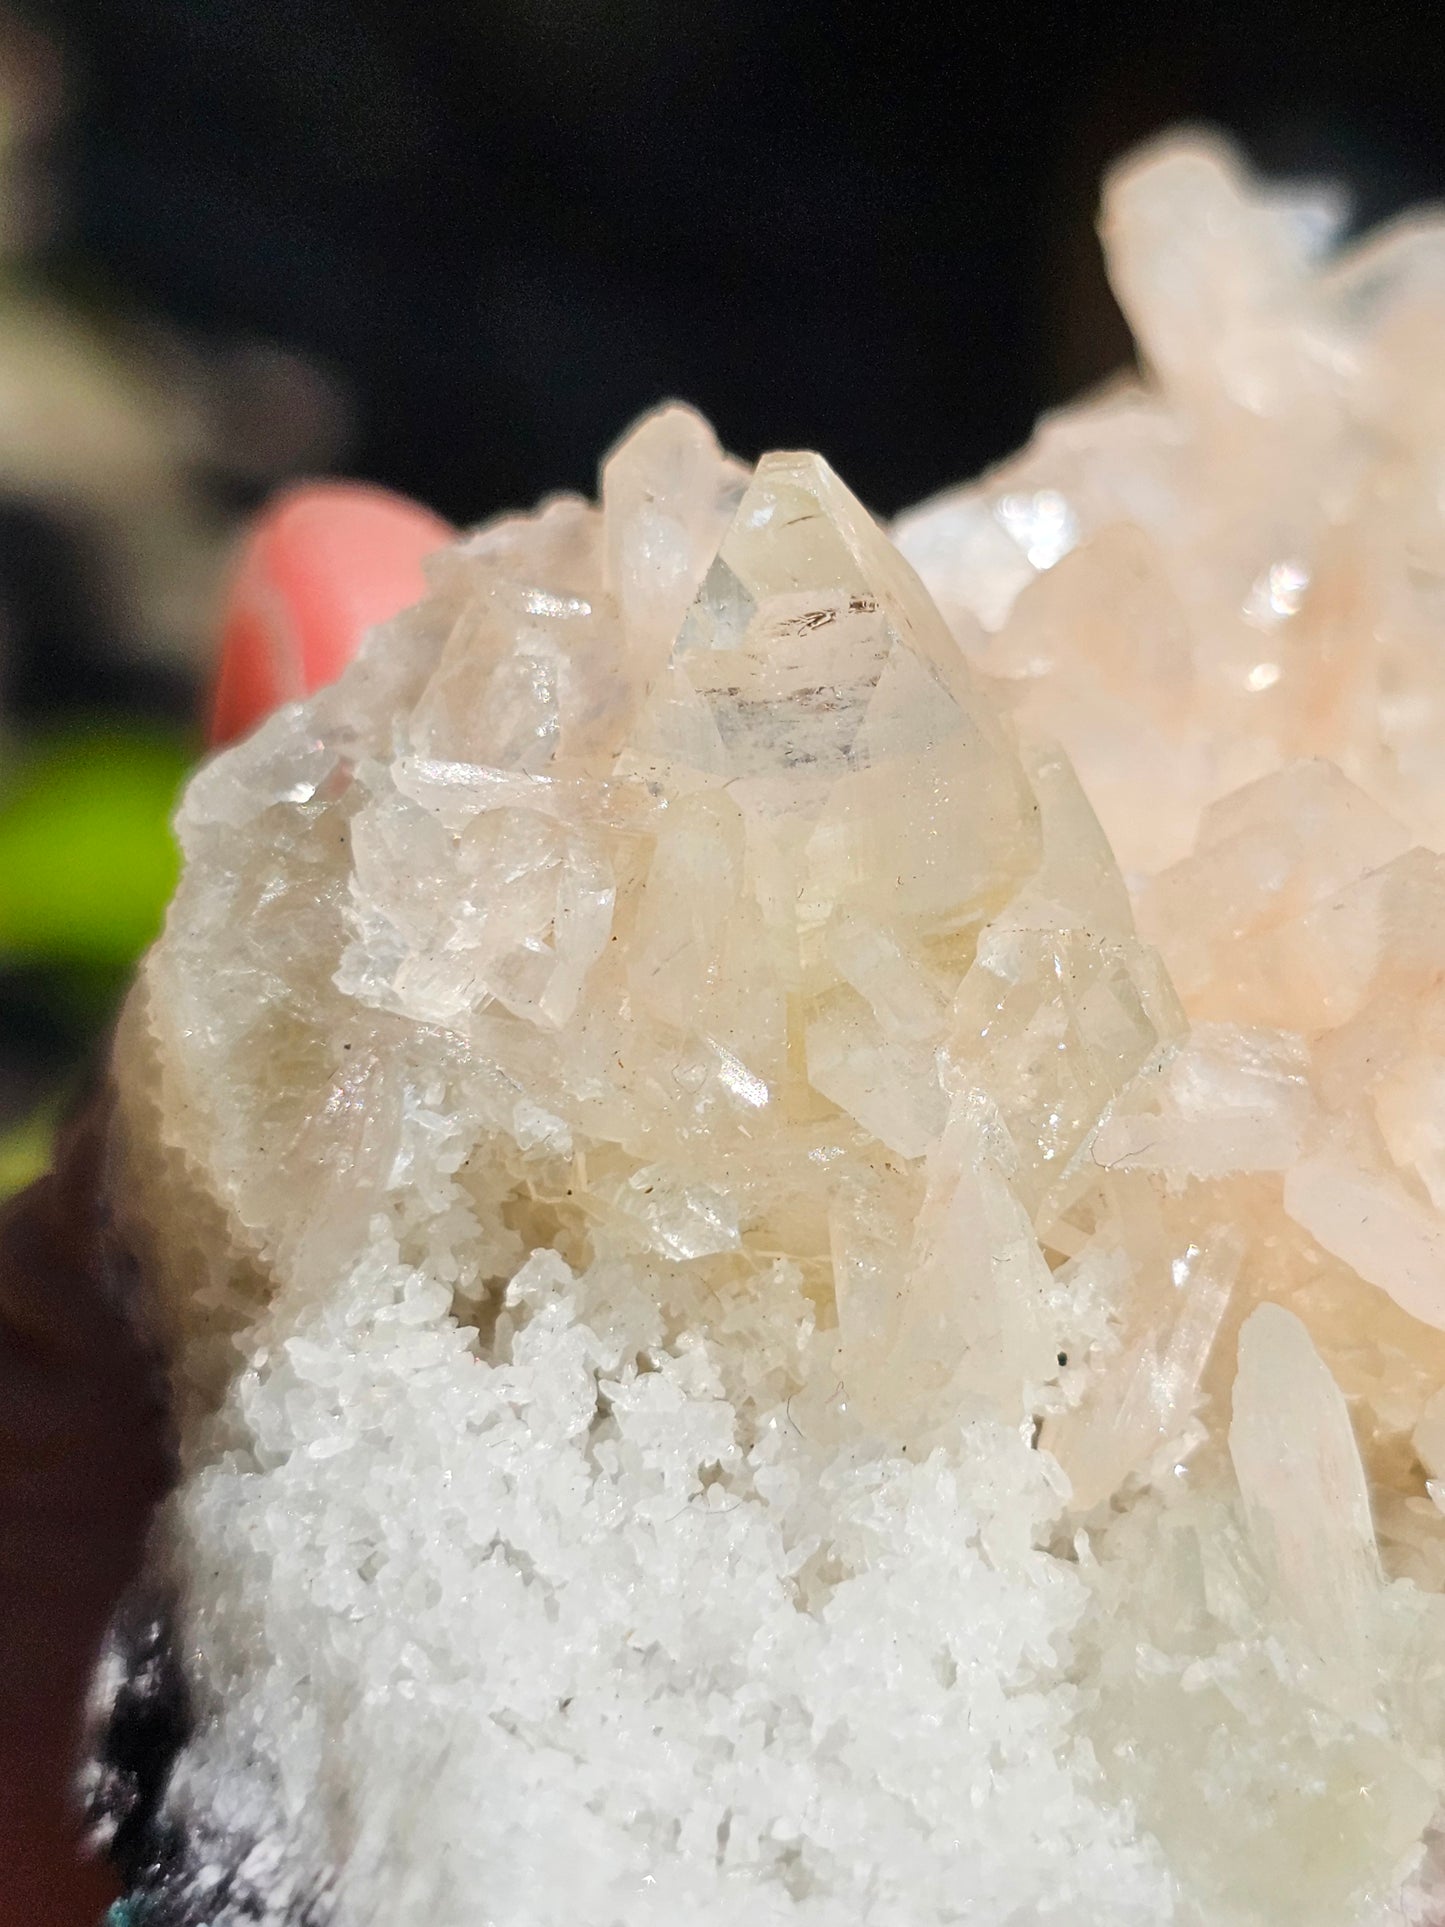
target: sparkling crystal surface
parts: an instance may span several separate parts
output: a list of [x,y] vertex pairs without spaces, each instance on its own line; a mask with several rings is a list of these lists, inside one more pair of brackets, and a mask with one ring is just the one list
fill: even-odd
[[186,1477],[166,1529],[200,1716],[167,1797],[194,1838],[261,1837],[308,1917],[422,1923],[1098,1923],[1098,1927],[1403,1927],[1445,1900],[1445,1078],[1445,391],[1433,347],[1445,318],[1445,225],[1425,217],[1341,248],[1319,197],[1265,190],[1221,146],[1189,138],[1129,160],[1108,184],[1103,230],[1145,372],[1050,419],[1014,461],[881,529],[816,454],[734,463],[685,408],[652,415],[606,461],[598,506],[567,497],[482,529],[436,561],[429,599],[372,638],[352,671],[199,774],[183,804],[181,892],[122,1025],[118,1200],[149,1261],[185,1424]]

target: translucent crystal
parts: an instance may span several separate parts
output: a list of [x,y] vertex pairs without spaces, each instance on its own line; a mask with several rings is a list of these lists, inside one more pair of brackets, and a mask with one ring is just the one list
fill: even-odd
[[1285,1608],[1324,1652],[1365,1642],[1381,1576],[1365,1477],[1345,1402],[1299,1318],[1280,1306],[1264,1303],[1254,1311],[1241,1332],[1228,1445],[1243,1499],[1247,1524],[1265,1569]]
[[881,530],[816,454],[732,461],[691,411],[669,406],[638,426],[604,463],[600,507],[569,496],[487,526],[436,559],[428,599],[372,639],[343,679],[198,774],[180,812],[185,877],[120,1033],[115,1212],[146,1266],[182,1412],[185,1477],[155,1554],[179,1577],[200,1722],[165,1795],[166,1865],[204,1913],[229,1860],[263,1840],[279,1894],[325,1897],[318,1921],[853,1927],[1065,1920],[1089,1927],[1405,1927],[1445,1903],[1445,597],[1445,225],[1428,215],[1345,249],[1327,192],[1261,187],[1220,143],[1190,136],[1126,161],[1108,183],[1103,228],[1146,371],[1044,421],[1028,450]]

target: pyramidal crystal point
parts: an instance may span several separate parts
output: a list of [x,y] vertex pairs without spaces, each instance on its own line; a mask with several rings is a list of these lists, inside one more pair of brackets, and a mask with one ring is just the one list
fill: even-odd
[[1156,147],[1114,174],[1102,226],[1148,372],[1051,417],[1014,460],[882,529],[817,454],[735,462],[685,407],[649,416],[606,458],[597,505],[569,496],[486,526],[434,560],[427,599],[372,636],[344,678],[199,772],[178,817],[185,874],[120,1028],[114,1196],[171,1363],[186,1471],[157,1540],[197,1718],[159,1802],[138,1891],[177,1919],[424,1923],[931,1922],[1066,1919],[1083,1927],[1388,1927],[1439,1912],[1445,1756],[1445,697],[1438,652],[1445,231],[1432,216],[1341,250],[1322,197],[1259,185],[1220,144],[1192,139]]

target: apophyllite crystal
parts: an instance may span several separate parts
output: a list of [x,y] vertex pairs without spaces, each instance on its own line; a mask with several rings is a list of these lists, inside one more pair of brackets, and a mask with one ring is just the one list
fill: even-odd
[[653,415],[605,463],[599,506],[566,497],[486,528],[437,560],[427,601],[372,638],[355,668],[196,777],[180,815],[186,875],[121,1031],[118,1194],[174,1364],[186,1470],[156,1557],[173,1579],[195,1727],[166,1789],[143,1887],[165,1920],[681,1927],[687,1924],[1345,1927],[1445,1918],[1435,1836],[1445,1784],[1445,858],[1445,223],[1421,220],[1336,254],[1322,198],[1262,193],[1222,151],[1183,142],[1129,163],[1108,190],[1105,237],[1150,372],[1049,420],[1017,461],[881,530],[817,455],[775,454],[740,467],[686,409]]

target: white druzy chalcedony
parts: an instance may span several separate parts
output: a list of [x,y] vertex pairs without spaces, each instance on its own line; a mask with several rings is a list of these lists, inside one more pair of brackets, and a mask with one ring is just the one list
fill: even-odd
[[646,419],[606,462],[598,506],[569,497],[485,528],[435,560],[428,600],[374,636],[338,686],[285,711],[194,779],[180,815],[183,883],[121,1028],[118,1198],[156,1285],[184,1426],[185,1473],[160,1553],[177,1572],[200,1724],[167,1797],[197,1837],[265,1839],[273,1901],[347,1923],[977,1927],[1359,1927],[1426,1920],[1445,1764],[1445,636],[1445,381],[1429,348],[1445,318],[1445,225],[1420,221],[1332,255],[1319,197],[1267,195],[1197,140],[1130,162],[1105,200],[1111,263],[1150,371],[1049,421],[1017,461],[881,530],[817,455],[776,453],[745,469],[682,407]]

